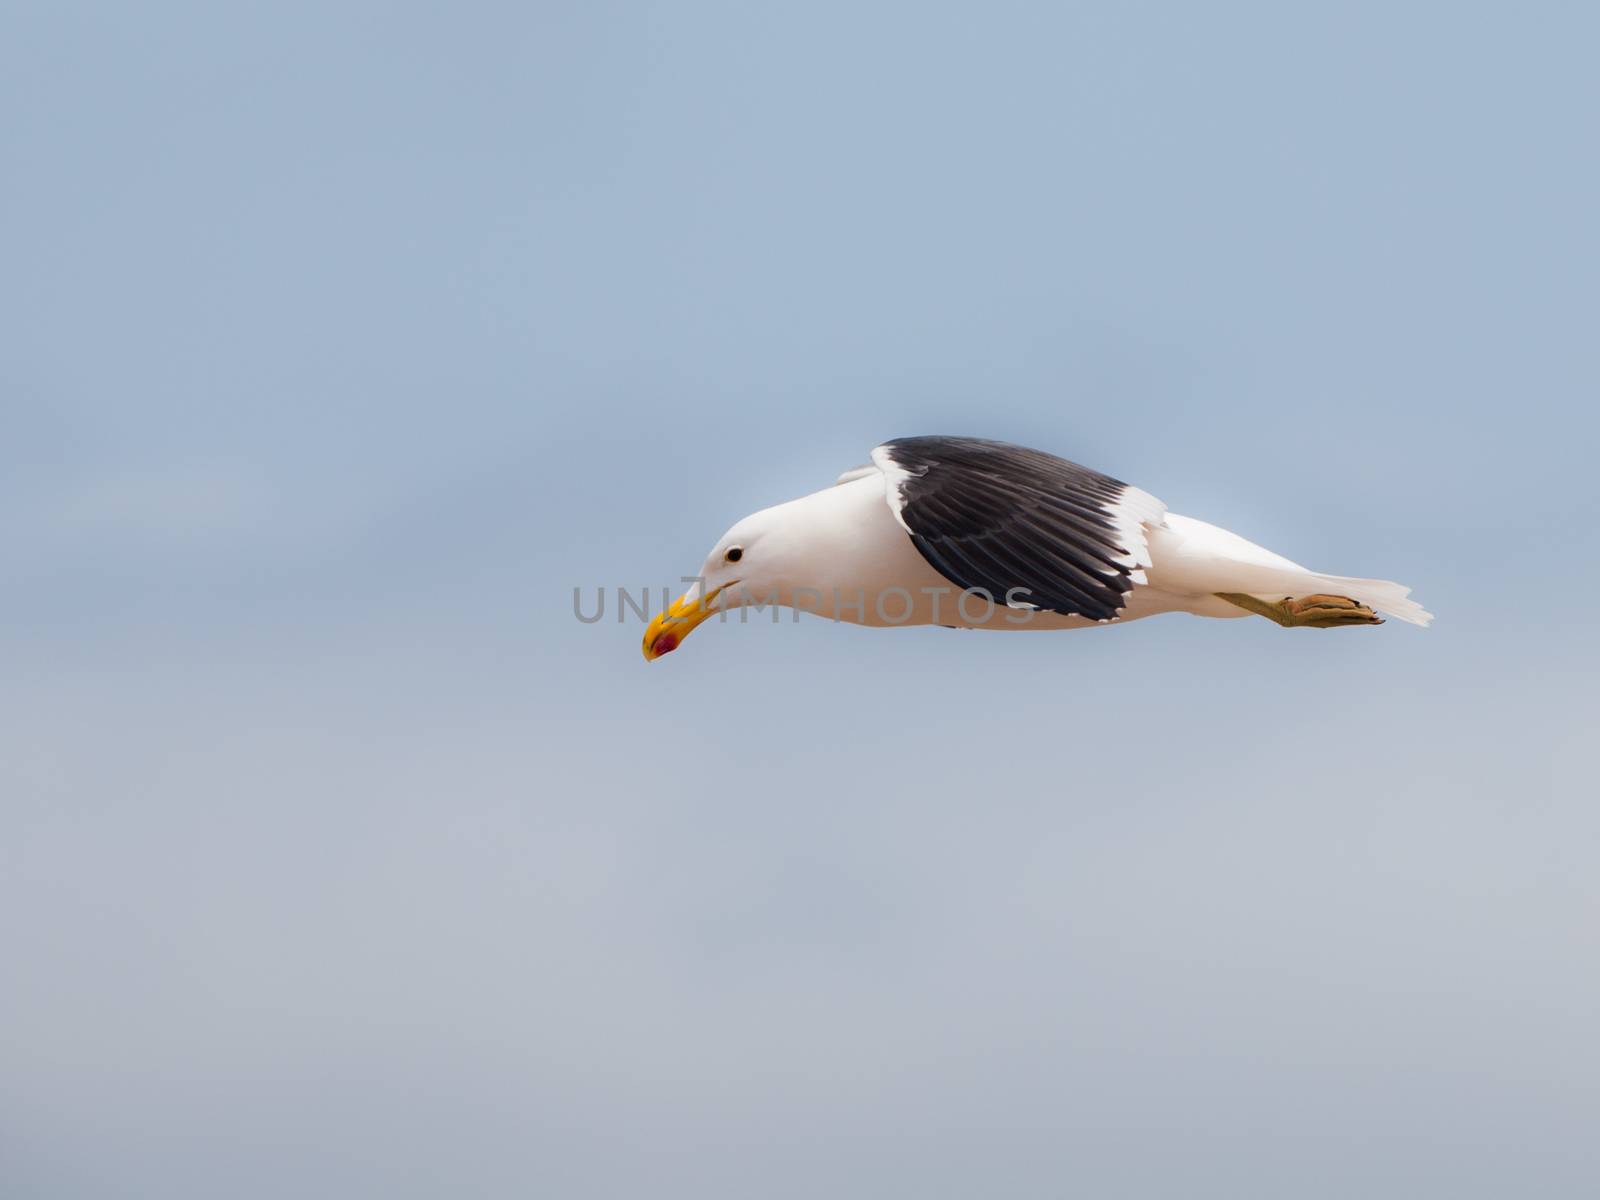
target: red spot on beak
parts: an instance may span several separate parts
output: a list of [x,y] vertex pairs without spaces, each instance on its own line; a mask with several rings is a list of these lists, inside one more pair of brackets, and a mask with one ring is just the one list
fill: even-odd
[[661,635],[652,643],[652,652],[658,656],[670,653],[679,646],[679,638],[675,634],[668,632]]

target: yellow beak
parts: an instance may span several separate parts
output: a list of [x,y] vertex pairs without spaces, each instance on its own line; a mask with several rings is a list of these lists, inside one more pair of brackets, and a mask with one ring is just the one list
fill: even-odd
[[652,620],[643,637],[642,649],[645,660],[651,661],[677,648],[692,631],[717,611],[711,604],[723,588],[718,587],[706,595],[691,599],[688,594],[673,602],[667,609]]

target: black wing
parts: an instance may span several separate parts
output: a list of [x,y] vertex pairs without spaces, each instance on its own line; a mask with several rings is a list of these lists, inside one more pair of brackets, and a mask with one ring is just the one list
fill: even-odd
[[1150,563],[1144,525],[1163,522],[1164,506],[1152,496],[1108,476],[1049,454],[1001,442],[970,438],[929,436],[895,439],[875,449],[872,457],[888,477],[888,503],[921,555],[946,578],[963,589],[982,590],[995,599],[1103,622],[1116,617]]

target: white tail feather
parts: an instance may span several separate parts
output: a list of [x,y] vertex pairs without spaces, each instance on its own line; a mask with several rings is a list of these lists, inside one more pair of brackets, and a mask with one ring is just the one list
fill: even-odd
[[1314,573],[1225,529],[1169,511],[1165,525],[1151,529],[1151,545],[1155,560],[1151,584],[1181,592],[1202,595],[1236,591],[1271,601],[1322,593],[1346,596],[1398,620],[1421,626],[1428,625],[1433,616],[1409,598],[1409,588],[1391,581],[1334,576]]
[[1396,582],[1322,574],[1308,571],[1247,563],[1228,562],[1227,567],[1228,585],[1217,590],[1237,591],[1274,601],[1289,597],[1325,593],[1351,598],[1387,616],[1416,625],[1426,627],[1433,616],[1409,597],[1410,589]]
[[1322,575],[1313,575],[1315,579],[1330,593],[1350,597],[1387,616],[1422,627],[1428,626],[1434,617],[1416,601],[1409,599],[1410,588],[1393,581]]

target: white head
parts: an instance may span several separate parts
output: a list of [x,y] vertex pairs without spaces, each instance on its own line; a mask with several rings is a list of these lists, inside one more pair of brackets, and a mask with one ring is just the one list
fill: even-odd
[[735,524],[713,546],[691,588],[651,622],[643,638],[643,654],[648,661],[675,650],[685,637],[714,613],[754,603],[791,604],[794,586],[806,582],[795,573],[803,570],[814,539],[804,509],[811,496],[752,513]]

